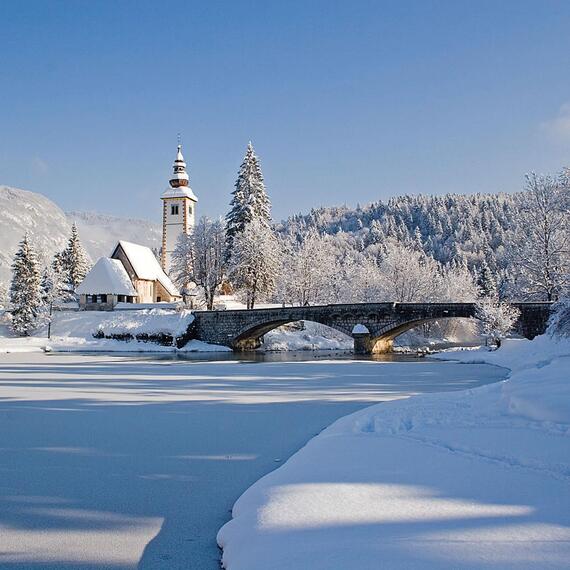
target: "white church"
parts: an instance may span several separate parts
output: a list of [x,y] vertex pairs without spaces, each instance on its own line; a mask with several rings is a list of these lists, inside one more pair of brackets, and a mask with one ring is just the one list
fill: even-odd
[[181,300],[181,294],[168,276],[170,270],[172,254],[180,235],[189,233],[195,222],[197,198],[189,185],[189,179],[183,154],[179,144],[173,167],[173,174],[168,186],[161,196],[162,204],[162,243],[160,264],[151,249],[145,246],[125,241],[119,241],[110,256],[100,258],[75,291],[79,296],[79,305],[81,310],[113,310],[120,304],[137,304],[174,303]]

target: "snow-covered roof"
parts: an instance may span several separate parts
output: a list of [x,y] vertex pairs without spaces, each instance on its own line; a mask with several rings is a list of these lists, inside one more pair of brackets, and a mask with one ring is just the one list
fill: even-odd
[[118,260],[105,257],[101,257],[96,263],[76,289],[76,293],[90,295],[99,294],[123,295],[134,296],[138,295],[122,263]]
[[180,296],[179,291],[162,269],[158,261],[150,248],[134,243],[121,240],[115,250],[120,245],[129,261],[137,277],[144,280],[159,281],[169,294],[175,296]]
[[182,186],[175,188],[169,187],[162,193],[162,198],[167,198],[186,197],[196,202],[198,201],[197,197],[189,186]]

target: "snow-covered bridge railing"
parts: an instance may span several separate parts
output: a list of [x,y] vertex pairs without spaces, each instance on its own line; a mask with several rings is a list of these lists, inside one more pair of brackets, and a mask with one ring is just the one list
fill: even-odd
[[[190,336],[206,342],[224,345],[236,350],[251,350],[261,346],[263,335],[281,325],[297,321],[313,321],[336,329],[354,338],[356,353],[374,353],[390,351],[395,337],[407,330],[426,322],[451,318],[475,318],[476,308],[475,303],[360,303],[356,304],[336,304],[316,306],[267,308],[249,310],[203,311],[196,312]],[[522,312],[515,328],[518,333],[528,338],[532,338],[545,331],[550,312],[551,303],[512,303]],[[367,328],[359,327],[355,330],[356,325],[362,325]]]

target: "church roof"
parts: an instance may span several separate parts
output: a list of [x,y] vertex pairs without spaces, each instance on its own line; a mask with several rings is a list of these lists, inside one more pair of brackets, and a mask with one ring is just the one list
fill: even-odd
[[180,296],[179,291],[162,269],[158,261],[150,248],[134,243],[121,240],[118,243],[114,251],[120,246],[124,252],[137,277],[142,280],[159,281],[169,294],[173,296]]
[[174,198],[179,197],[181,198],[186,197],[196,202],[198,201],[197,197],[189,186],[180,186],[175,188],[173,187],[169,187],[162,193],[162,198]]
[[102,294],[136,296],[138,295],[122,263],[118,260],[105,257],[101,257],[96,263],[76,289],[76,293],[89,295]]

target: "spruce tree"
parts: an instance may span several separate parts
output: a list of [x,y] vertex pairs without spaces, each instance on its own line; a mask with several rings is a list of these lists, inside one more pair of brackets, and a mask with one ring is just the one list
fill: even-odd
[[494,276],[487,262],[484,260],[481,264],[479,272],[478,280],[478,284],[480,288],[483,297],[497,297],[498,293],[497,284]]
[[245,230],[246,225],[255,220],[267,228],[271,225],[270,202],[266,192],[259,160],[250,141],[248,145],[244,159],[241,164],[230,204],[230,210],[226,217],[226,259],[231,257],[234,238]]
[[81,244],[76,224],[74,223],[71,230],[71,234],[66,247],[63,251],[55,255],[52,267],[59,275],[59,279],[61,283],[61,291],[66,300],[70,300],[74,298],[74,292],[78,285],[82,282],[90,268],[89,259]]
[[28,336],[37,327],[42,303],[39,270],[37,256],[26,234],[20,244],[12,265],[12,279],[10,287],[11,319],[12,330],[17,334],[23,336]]

